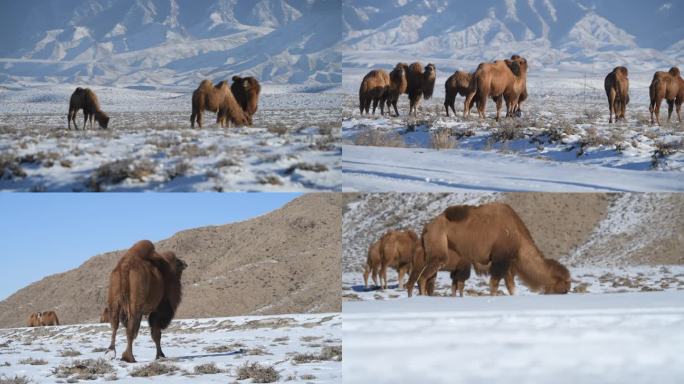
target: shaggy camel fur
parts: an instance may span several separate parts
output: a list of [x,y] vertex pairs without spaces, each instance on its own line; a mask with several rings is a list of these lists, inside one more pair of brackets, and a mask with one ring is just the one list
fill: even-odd
[[40,313],[31,313],[28,320],[28,327],[34,327],[41,326],[41,324]]
[[468,95],[464,102],[464,117],[468,116],[473,103],[476,103],[480,118],[485,118],[487,97],[491,97],[495,101],[497,110],[496,116],[496,120],[499,121],[503,101],[506,100],[507,112],[507,116],[512,116],[513,112],[517,110],[520,96],[526,88],[527,62],[524,58],[514,60],[498,60],[492,63],[481,63],[473,75],[469,87]]
[[471,262],[489,266],[490,276],[490,294],[496,295],[500,281],[513,265],[514,271],[531,290],[546,293],[567,293],[570,289],[571,280],[569,271],[557,261],[545,258],[534,242],[526,226],[511,207],[502,203],[491,203],[476,207],[467,205],[451,206],[424,227],[423,241],[427,262],[423,269],[414,268],[408,281],[408,295],[411,296],[413,286],[421,275],[432,276],[449,262],[448,250],[451,249]]
[[226,80],[222,81],[214,86],[210,80],[204,79],[193,93],[192,100],[191,127],[195,128],[195,121],[201,129],[202,125],[202,115],[205,110],[217,113],[217,123],[223,127],[226,123],[231,122],[239,126],[248,125],[249,119],[235,99]]
[[398,63],[389,75],[390,81],[386,99],[388,111],[391,113],[390,107],[393,107],[396,115],[396,116],[400,116],[397,107],[398,100],[401,95],[407,92],[408,83],[407,78],[409,67],[406,63]]
[[100,109],[100,105],[97,96],[91,89],[78,87],[72,94],[70,99],[68,115],[68,129],[70,129],[71,123],[73,121],[75,129],[78,129],[76,121],[76,116],[79,109],[83,109],[84,119],[83,129],[86,129],[86,123],[90,120],[91,129],[93,124],[93,117],[96,120],[101,128],[107,128],[110,117]]
[[[448,252],[448,261],[439,270],[450,272],[450,276],[452,280],[451,292],[452,296],[456,296],[457,292],[463,297],[464,286],[465,282],[470,276],[472,263],[468,260],[458,255],[455,251],[450,249]],[[431,276],[421,275],[418,280],[419,294],[432,296],[434,293],[435,284],[437,273]],[[416,244],[412,265],[412,269],[422,270],[426,264],[425,254],[421,241]]]
[[404,288],[403,281],[404,274],[410,273],[410,269],[412,262],[415,245],[418,241],[417,235],[411,230],[403,231],[389,231],[382,239],[380,248],[381,264],[381,269],[380,274],[382,289],[387,289],[387,267],[393,267],[398,273],[398,288]]
[[183,270],[187,267],[187,263],[177,258],[173,252],[156,253],[153,243],[144,239],[133,245],[120,260],[111,274],[108,295],[108,305],[112,330],[111,341],[109,349],[115,356],[115,338],[120,320],[126,329],[127,341],[127,347],[122,356],[122,360],[130,363],[136,361],[132,350],[133,342],[138,333],[142,317],[147,314],[152,338],[156,346],[156,359],[165,357],[160,345],[161,331],[169,325],[181,300],[181,279]]
[[370,71],[363,79],[359,91],[359,108],[361,114],[369,114],[369,110],[372,102],[372,114],[374,114],[379,103],[380,107],[381,115],[384,114],[384,107],[390,82],[390,78],[386,71],[381,69]]
[[382,240],[384,236],[377,240],[369,246],[368,254],[366,263],[364,266],[363,279],[364,277],[364,285],[367,289],[368,285],[368,280],[369,274],[372,278],[372,280],[375,285],[378,286],[378,277],[381,264],[380,248]]
[[467,96],[470,82],[472,74],[464,71],[456,71],[445,81],[445,98],[444,105],[447,117],[449,116],[449,108],[453,111],[454,115],[456,114],[455,107],[455,100],[457,95]]
[[668,122],[670,121],[674,106],[676,105],[676,110],[679,122],[681,123],[681,105],[684,100],[684,81],[680,75],[680,71],[678,67],[673,67],[667,72],[658,71],[654,75],[649,89],[650,99],[650,104],[649,109],[651,116],[651,124],[654,125],[654,114],[656,123],[660,126],[659,114],[660,108],[663,98],[668,102]]
[[[252,125],[252,116],[256,113],[258,106],[258,101],[261,88],[259,83],[256,78],[250,76],[248,77],[233,76],[232,78],[231,91],[233,95],[245,114],[247,115],[249,121],[249,125]],[[224,111],[220,111],[221,119],[225,120],[226,116]]]
[[613,123],[613,116],[614,114],[616,123],[620,119],[625,119],[625,112],[626,106],[629,102],[629,88],[628,69],[623,66],[617,66],[605,77],[604,86],[608,100],[610,117],[609,118],[609,123]]
[[53,311],[45,311],[47,312],[42,312],[40,315],[40,319],[41,325],[46,326],[51,326],[60,325],[59,320],[56,313]]

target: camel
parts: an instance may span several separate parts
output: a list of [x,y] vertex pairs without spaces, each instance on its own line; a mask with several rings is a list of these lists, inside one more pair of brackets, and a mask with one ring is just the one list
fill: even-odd
[[361,114],[369,114],[369,110],[372,102],[372,114],[374,114],[379,103],[380,106],[380,111],[382,116],[384,113],[384,105],[386,101],[387,93],[390,83],[390,78],[386,71],[380,69],[370,71],[363,79],[359,91],[359,108]]
[[110,323],[109,308],[107,307],[105,307],[102,312],[100,318],[99,322],[102,323]]
[[421,62],[414,62],[409,66],[406,74],[407,80],[407,88],[406,92],[408,93],[410,106],[409,111],[409,115],[413,114],[415,116],[422,97],[425,97],[426,100],[432,96],[436,74],[436,69],[434,64],[429,64],[423,69]]
[[239,126],[247,125],[250,121],[248,117],[235,99],[226,80],[222,81],[214,86],[210,80],[204,79],[193,93],[192,100],[191,127],[195,128],[195,121],[201,129],[202,125],[202,115],[205,110],[217,113],[217,122],[222,128],[227,123],[231,122]]
[[126,329],[127,341],[127,347],[122,356],[122,360],[131,363],[136,362],[132,349],[133,342],[138,333],[142,317],[147,314],[152,338],[156,346],[156,360],[165,356],[160,346],[161,330],[167,328],[173,318],[182,296],[181,287],[182,272],[188,265],[182,260],[177,258],[173,252],[167,252],[157,253],[153,244],[147,240],[142,240],[133,245],[119,261],[110,276],[108,296],[108,305],[112,330],[111,341],[108,351],[116,355],[115,344],[115,338],[120,320]]
[[41,326],[41,319],[40,317],[41,313],[31,313],[29,317],[28,323],[28,327],[34,327]]
[[625,110],[626,106],[629,102],[629,88],[628,69],[623,66],[617,66],[605,77],[604,86],[608,100],[610,117],[609,118],[609,123],[613,123],[613,115],[615,115],[615,123],[620,119],[625,119]]
[[[520,115],[521,113],[520,105],[527,99],[528,95],[526,85],[526,79],[522,83],[517,105],[510,112],[511,116]],[[525,65],[527,61],[520,56],[515,54],[511,56],[510,60],[514,61],[519,60],[525,60]]]
[[367,289],[368,285],[368,279],[369,275],[371,276],[374,284],[378,287],[378,277],[381,264],[380,248],[382,239],[382,237],[377,240],[369,247],[367,259],[366,263],[364,266],[363,279],[364,277],[364,285]]
[[534,242],[529,231],[518,215],[509,205],[502,203],[491,203],[478,206],[459,205],[449,207],[425,226],[422,238],[427,262],[423,268],[413,268],[408,283],[408,296],[411,297],[413,286],[421,275],[430,277],[434,275],[449,262],[448,250],[451,249],[470,262],[489,266],[490,280],[490,295],[497,295],[500,280],[509,273],[514,273],[533,291],[539,291],[546,294],[566,293],[570,290],[571,278],[568,269],[555,260],[545,258]]
[[[249,119],[249,125],[252,125],[252,116],[256,113],[258,106],[258,101],[261,89],[260,85],[257,79],[251,76],[247,77],[233,76],[232,78],[231,91],[236,100]],[[221,117],[225,119],[225,115]]]
[[[456,296],[457,292],[463,297],[464,286],[465,282],[470,276],[472,263],[468,260],[458,255],[456,251],[448,249],[448,261],[439,270],[450,272],[450,276],[452,280],[451,295]],[[437,273],[431,276],[420,275],[418,279],[419,294],[432,296],[434,292],[435,284]],[[412,265],[412,270],[422,270],[425,266],[426,262],[424,249],[420,240],[416,245]]]
[[77,87],[71,96],[69,105],[68,118],[68,129],[71,130],[71,122],[73,121],[75,129],[78,129],[76,121],[76,115],[79,109],[83,109],[84,119],[83,129],[87,129],[86,125],[89,119],[92,129],[93,122],[93,118],[96,120],[101,128],[107,128],[110,119],[107,114],[102,111],[96,94],[90,88],[85,88]]
[[661,102],[664,98],[668,104],[668,122],[670,121],[674,106],[676,105],[676,110],[679,122],[681,123],[681,105],[684,100],[684,81],[680,75],[680,71],[678,67],[673,67],[667,72],[657,71],[654,75],[649,89],[650,99],[650,104],[649,109],[651,117],[651,125],[654,125],[654,113],[655,115],[655,122],[660,125],[659,115]]
[[410,273],[410,269],[413,257],[414,248],[418,238],[414,231],[408,230],[403,231],[389,231],[383,236],[380,248],[381,264],[380,276],[382,289],[387,289],[387,268],[392,267],[398,272],[398,288],[403,288],[403,280],[404,274]]
[[456,71],[445,81],[445,98],[444,105],[447,117],[449,116],[449,107],[453,111],[454,115],[456,114],[455,107],[454,109],[456,95],[467,96],[470,82],[472,74],[464,71]]
[[513,116],[514,111],[518,109],[520,95],[526,90],[527,62],[523,57],[515,60],[498,60],[492,63],[481,63],[471,78],[468,94],[464,102],[464,117],[468,116],[473,103],[476,103],[480,118],[484,118],[486,110],[486,102],[488,97],[492,97],[496,104],[497,111],[496,116],[496,121],[500,120],[500,111],[504,100],[506,101],[507,111],[507,116]]
[[47,312],[42,312],[40,315],[40,321],[41,325],[46,326],[51,326],[60,325],[59,320],[56,313],[53,311],[45,311]]
[[388,110],[391,113],[390,107],[393,107],[396,115],[396,116],[400,116],[397,107],[399,96],[407,92],[408,83],[407,81],[408,65],[405,63],[398,63],[389,75],[390,81],[389,88],[388,88],[386,101]]

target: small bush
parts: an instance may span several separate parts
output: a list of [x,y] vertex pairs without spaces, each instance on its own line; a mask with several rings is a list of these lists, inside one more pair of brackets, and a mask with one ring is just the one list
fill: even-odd
[[72,357],[81,355],[82,354],[78,351],[70,348],[68,349],[66,349],[60,352],[60,356],[63,357]]
[[432,148],[437,149],[450,149],[456,147],[456,142],[455,138],[451,134],[451,129],[445,128],[441,128],[436,130],[431,131],[431,144]]
[[157,362],[156,361],[134,369],[129,373],[133,377],[147,377],[163,375],[173,373],[179,370],[179,369],[176,365]]
[[216,366],[214,362],[204,364],[200,365],[194,367],[193,372],[198,375],[203,374],[216,374],[224,372],[225,371],[221,369]]
[[252,363],[245,362],[245,363],[237,368],[237,380],[243,380],[251,378],[253,383],[270,383],[278,381],[281,375],[271,366],[265,366],[256,362]]
[[300,378],[302,380],[315,380],[316,378],[316,376],[311,374],[303,374],[305,375],[301,375]]
[[274,175],[270,175],[266,176],[262,176],[258,177],[257,181],[261,184],[279,185],[283,185],[283,183],[279,177]]
[[312,164],[303,162],[295,164],[291,166],[286,170],[285,169],[285,174],[288,175],[292,174],[295,170],[299,169],[305,171],[309,171],[318,173],[321,172],[325,172],[329,170],[328,167],[323,164],[317,163]]
[[5,179],[10,180],[14,178],[23,178],[27,176],[26,172],[24,171],[15,157],[9,154],[0,154],[0,179]]
[[270,133],[275,134],[279,136],[282,136],[288,133],[288,127],[281,123],[277,123],[279,124],[272,125],[267,127],[267,131]]
[[241,343],[237,342],[237,343],[228,344],[228,345],[213,346],[205,347],[204,350],[211,353],[223,353],[235,351],[245,347],[245,345]]
[[389,147],[405,147],[406,145],[404,139],[398,134],[391,132],[384,132],[376,129],[372,129],[363,132],[356,137],[355,142],[356,145],[366,146]]
[[342,359],[342,346],[340,345],[336,345],[334,346],[326,346],[322,348],[321,353],[320,355],[322,360],[330,360],[341,361]]
[[114,372],[114,369],[110,362],[101,357],[96,360],[92,359],[78,360],[74,360],[66,364],[63,364],[56,368],[53,372],[58,378],[63,378],[93,380],[103,375]]
[[310,362],[315,361],[319,361],[321,357],[317,354],[309,353],[298,353],[293,356],[292,361],[297,364],[309,363]]
[[31,357],[25,359],[19,360],[19,364],[30,365],[46,365],[47,363],[47,361],[43,359],[35,359]]
[[15,375],[14,377],[10,377],[3,375],[1,376],[0,377],[0,384],[27,384],[31,382],[33,382],[26,376]]
[[167,172],[167,175],[170,181],[178,177],[185,176],[191,168],[190,164],[184,161],[179,161],[181,162],[176,163],[174,167]]
[[495,142],[503,142],[511,140],[520,139],[525,137],[523,129],[524,127],[520,124],[514,120],[508,119],[503,119],[499,125],[499,126],[495,128],[491,134],[490,139]]

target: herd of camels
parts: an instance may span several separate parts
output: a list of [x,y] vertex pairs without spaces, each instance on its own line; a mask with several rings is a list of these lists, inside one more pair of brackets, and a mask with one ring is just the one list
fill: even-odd
[[[496,120],[499,121],[502,105],[505,100],[507,118],[519,115],[521,103],[527,99],[528,95],[526,83],[528,67],[527,59],[514,54],[510,59],[500,60],[480,64],[474,72],[457,71],[446,80],[444,106],[448,118],[450,110],[456,115],[454,107],[456,95],[465,96],[463,112],[464,117],[469,116],[471,108],[476,105],[480,118],[484,118],[487,99],[492,98],[496,105]],[[407,94],[409,101],[409,115],[415,115],[421,98],[430,99],[433,93],[436,76],[436,66],[430,63],[424,69],[420,61],[409,64],[399,62],[389,74],[383,69],[372,70],[363,78],[359,90],[359,109],[361,114],[369,114],[371,106],[373,115],[379,105],[381,115],[385,114],[385,106],[389,115],[392,107],[398,117],[397,102],[400,95]],[[675,105],[678,118],[681,123],[681,105],[684,100],[684,82],[677,67],[672,67],[668,72],[656,71],[649,88],[651,123],[660,125],[659,113],[663,98],[668,102],[668,123]],[[610,116],[609,123],[625,118],[625,110],[629,100],[629,88],[628,69],[623,66],[617,66],[605,77],[604,86],[608,100]]]
[[[448,207],[424,226],[420,238],[411,230],[391,230],[386,232],[370,246],[363,274],[364,284],[368,288],[368,277],[383,289],[387,289],[387,268],[393,268],[397,271],[399,287],[405,288],[410,298],[417,281],[420,295],[433,295],[438,271],[449,271],[452,281],[451,294],[463,296],[465,281],[470,277],[471,269],[475,269],[477,275],[490,275],[490,295],[496,296],[502,278],[510,295],[515,293],[514,279],[517,275],[530,290],[547,294],[564,294],[569,292],[571,287],[571,276],[567,268],[554,259],[545,258],[536,245],[523,221],[509,205],[502,203],[489,203],[478,206],[460,205]],[[407,283],[403,285],[403,276],[409,274]]]
[[[138,334],[143,316],[147,316],[152,338],[156,347],[156,359],[165,357],[161,347],[161,331],[167,328],[173,318],[181,300],[182,292],[181,279],[183,270],[187,269],[187,264],[172,252],[157,252],[153,244],[146,239],[136,243],[123,255],[110,275],[107,303],[100,318],[100,323],[110,323],[112,332],[110,345],[106,353],[116,356],[115,338],[120,322],[125,327],[127,339],[127,347],[122,356],[122,360],[131,363],[136,362],[132,349],[134,340]],[[60,324],[54,311],[30,314],[28,322],[29,327],[55,325]]]
[[[222,127],[230,126],[231,123],[237,126],[252,126],[252,118],[257,110],[261,87],[257,79],[250,76],[246,77],[233,76],[231,84],[224,80],[214,85],[209,79],[202,80],[192,95],[192,111],[190,120],[192,129],[197,124],[201,129],[203,122],[203,111],[217,112],[217,123]],[[79,110],[83,110],[84,119],[83,130],[89,120],[92,129],[94,118],[101,128],[108,128],[110,117],[101,109],[99,101],[95,93],[89,88],[77,87],[70,97],[68,116],[68,129],[71,129],[71,122],[77,130],[76,115]]]

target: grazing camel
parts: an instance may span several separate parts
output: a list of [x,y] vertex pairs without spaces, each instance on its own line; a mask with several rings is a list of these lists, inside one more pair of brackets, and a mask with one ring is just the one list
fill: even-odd
[[668,102],[668,122],[670,121],[674,106],[676,105],[676,110],[679,122],[681,123],[681,105],[684,100],[684,81],[680,75],[680,71],[678,67],[673,67],[667,72],[657,71],[654,75],[649,89],[650,101],[649,109],[651,117],[651,125],[654,125],[654,114],[656,123],[660,125],[659,115],[661,102],[664,98]]
[[514,111],[518,109],[520,95],[526,90],[527,62],[524,58],[520,58],[515,60],[498,60],[492,63],[481,63],[478,68],[472,76],[468,94],[464,103],[464,117],[468,116],[473,103],[476,103],[480,119],[485,117],[487,98],[491,97],[495,101],[497,110],[496,117],[497,122],[500,118],[500,112],[504,100],[506,101],[507,111],[507,116],[512,116]]
[[418,241],[417,235],[412,230],[406,230],[402,231],[389,231],[383,236],[380,248],[381,264],[380,276],[382,288],[387,289],[387,267],[393,267],[398,272],[398,286],[400,289],[404,287],[403,282],[403,278],[405,274],[410,273],[410,269],[412,262],[415,245]]
[[610,117],[609,118],[609,123],[613,123],[613,115],[615,115],[615,123],[620,119],[625,119],[625,110],[626,106],[629,102],[629,88],[628,69],[623,66],[617,66],[605,77],[604,86],[608,100]]
[[68,129],[71,129],[71,122],[73,121],[75,129],[78,129],[76,121],[76,115],[79,109],[83,109],[84,119],[83,129],[86,129],[86,123],[90,120],[91,129],[93,124],[93,118],[96,120],[101,128],[107,128],[110,117],[100,109],[100,105],[97,96],[91,89],[78,87],[72,94],[70,99],[68,115]]
[[229,122],[232,122],[239,126],[247,125],[250,120],[233,96],[227,81],[222,81],[214,86],[210,80],[204,79],[193,93],[192,100],[191,127],[195,128],[195,121],[201,129],[202,125],[202,115],[205,110],[217,113],[217,123],[222,127]]

